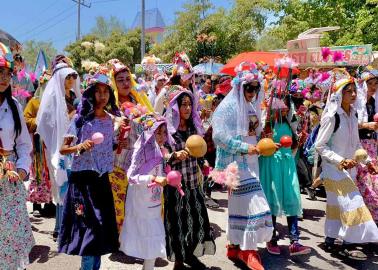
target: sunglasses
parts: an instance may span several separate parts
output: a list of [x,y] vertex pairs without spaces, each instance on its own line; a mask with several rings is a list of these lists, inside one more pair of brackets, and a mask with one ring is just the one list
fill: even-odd
[[260,88],[260,86],[259,85],[255,86],[251,85],[252,84],[247,84],[246,86],[245,84],[244,90],[248,93],[255,93],[259,92]]
[[70,80],[72,77],[75,81],[78,77],[78,74],[76,73],[71,73],[73,74],[69,74],[66,76],[66,80]]

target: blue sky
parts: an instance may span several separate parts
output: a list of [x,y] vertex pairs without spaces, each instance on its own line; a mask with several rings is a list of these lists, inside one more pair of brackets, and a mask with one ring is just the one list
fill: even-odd
[[[21,42],[31,39],[46,41],[52,41],[58,51],[62,51],[66,45],[75,40],[77,29],[77,4],[70,0],[19,0],[15,1],[2,1],[2,12],[0,28],[8,32]],[[87,34],[95,24],[95,19],[98,15],[106,17],[115,16],[129,28],[136,14],[141,8],[141,0],[85,0],[85,3],[92,3],[90,8],[81,7],[81,34]],[[187,0],[146,0],[146,9],[153,8],[159,8],[167,25],[171,24],[174,20],[175,12],[180,10],[183,4]],[[233,0],[212,0],[213,4],[217,7],[222,7],[229,8],[232,4]]]

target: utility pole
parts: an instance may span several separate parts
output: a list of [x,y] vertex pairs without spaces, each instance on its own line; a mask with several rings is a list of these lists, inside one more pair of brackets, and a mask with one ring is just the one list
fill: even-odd
[[145,53],[145,0],[141,0],[141,34],[141,60],[143,60]]
[[85,4],[85,0],[71,0],[74,2],[78,4],[78,12],[77,29],[77,36],[76,40],[80,40],[80,10],[81,6],[83,6],[89,8],[91,7],[91,4]]

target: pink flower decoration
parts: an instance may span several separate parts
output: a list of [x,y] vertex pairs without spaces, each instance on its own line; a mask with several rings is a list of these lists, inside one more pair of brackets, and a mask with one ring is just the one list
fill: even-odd
[[12,96],[18,97],[27,98],[31,96],[29,92],[24,89],[19,89],[12,93],[14,95]]
[[330,55],[332,54],[330,48],[326,47],[322,47],[324,48],[321,48],[321,50],[323,61],[327,61]]
[[323,82],[330,78],[330,74],[328,72],[325,72],[321,73],[320,83],[321,82]]
[[18,81],[20,81],[27,76],[26,75],[25,69],[21,69],[23,70],[20,70],[17,74]]
[[31,72],[29,73],[30,79],[33,83],[36,79],[36,74],[33,72]]
[[335,51],[333,54],[333,62],[335,63],[343,60],[344,58],[344,56],[342,52],[340,51]]

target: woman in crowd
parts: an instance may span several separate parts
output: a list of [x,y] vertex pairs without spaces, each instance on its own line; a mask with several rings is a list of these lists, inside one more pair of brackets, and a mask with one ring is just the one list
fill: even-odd
[[[82,256],[81,270],[100,270],[101,256],[118,250],[118,237],[112,193],[108,175],[113,169],[113,163],[114,133],[113,116],[120,116],[113,92],[108,77],[99,72],[89,79],[87,88],[84,92],[80,108],[77,115],[71,122],[70,128],[64,136],[64,141],[59,153],[66,155],[75,154],[72,163],[71,172],[69,176],[67,196],[64,202],[64,207],[62,223],[59,239],[59,252]],[[92,136],[96,133],[102,133],[104,141],[95,145]]]
[[34,244],[34,240],[26,207],[26,201],[27,193],[23,182],[27,177],[31,163],[30,154],[32,150],[32,144],[23,115],[22,108],[18,101],[12,97],[12,89],[11,82],[13,63],[13,57],[8,47],[0,42],[0,251],[0,269],[25,269],[29,261],[29,254]]
[[[331,251],[335,251],[335,239],[338,238],[344,241],[343,250],[343,254],[351,259],[360,260],[366,260],[366,255],[361,251],[353,248],[352,243],[378,242],[378,229],[372,218],[354,181],[356,178],[356,169],[357,161],[354,159],[355,151],[361,147],[358,131],[358,119],[353,105],[356,101],[357,95],[355,80],[351,77],[340,79],[332,87],[332,94],[326,105],[322,118],[315,146],[322,159],[322,169],[321,178],[324,179],[324,184],[327,195],[327,201],[325,231],[326,238],[325,243],[326,248]],[[377,174],[377,169],[368,157],[367,162],[367,167],[370,173]],[[336,121],[339,127],[335,130]]]
[[182,175],[182,186],[185,196],[181,197],[177,189],[168,185],[164,189],[164,219],[166,235],[166,246],[168,259],[175,262],[174,270],[184,269],[184,262],[188,264],[195,269],[206,269],[205,265],[196,258],[207,254],[211,255],[215,254],[215,244],[211,233],[209,220],[204,200],[204,196],[200,181],[201,173],[197,159],[189,155],[185,150],[185,143],[189,136],[196,134],[202,135],[203,131],[198,113],[196,109],[195,99],[192,93],[178,86],[173,86],[169,92],[170,101],[165,115],[167,119],[169,127],[169,133],[174,137],[174,143],[170,152],[170,157],[168,162],[173,170],[178,170]]
[[230,187],[228,202],[228,223],[227,236],[229,243],[227,247],[227,257],[232,260],[242,260],[250,269],[257,270],[264,269],[261,259],[257,251],[257,245],[270,240],[272,233],[272,222],[270,210],[259,180],[258,162],[257,157],[259,151],[256,147],[256,130],[259,120],[259,115],[252,103],[256,99],[261,88],[261,75],[251,65],[247,71],[244,65],[239,70],[237,76],[233,81],[233,87],[231,91],[219,105],[212,117],[213,138],[217,148],[216,156],[215,171],[211,174],[215,181],[221,183],[227,178],[233,181],[224,182]]

